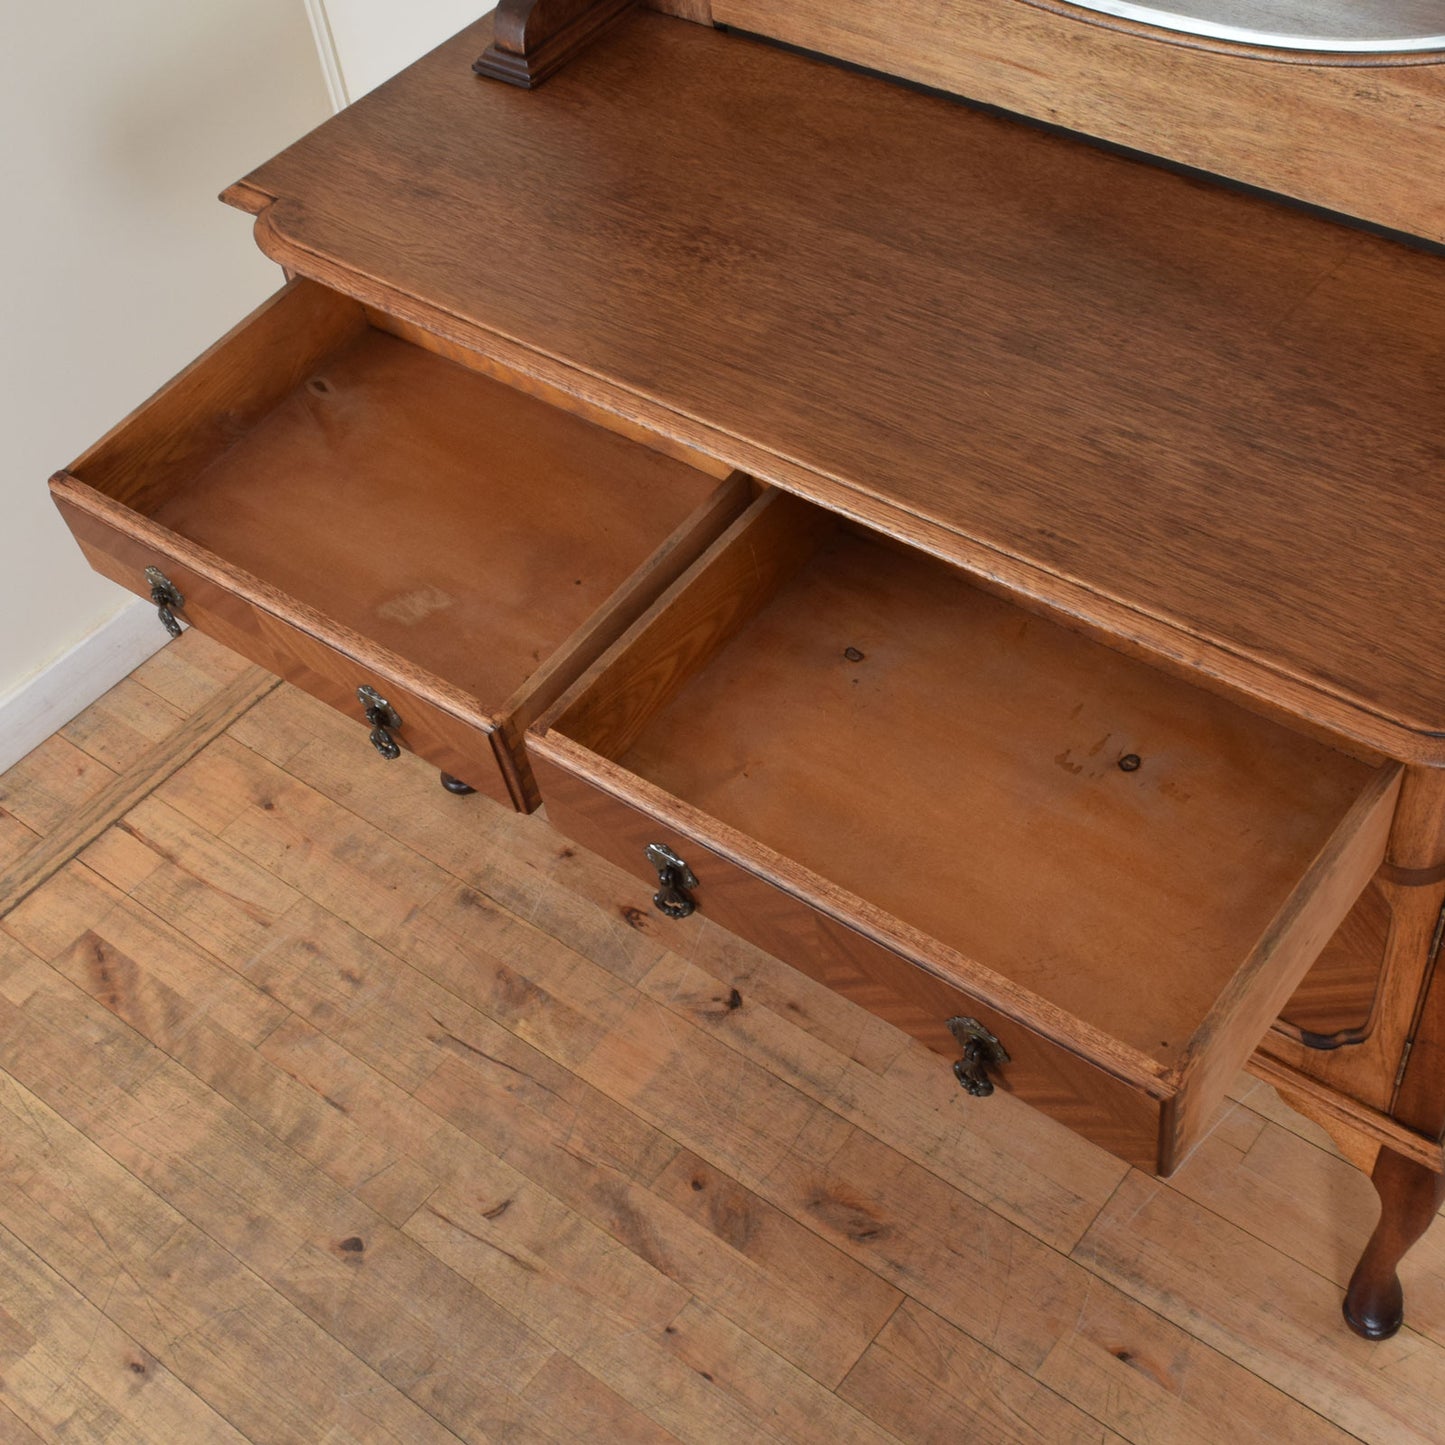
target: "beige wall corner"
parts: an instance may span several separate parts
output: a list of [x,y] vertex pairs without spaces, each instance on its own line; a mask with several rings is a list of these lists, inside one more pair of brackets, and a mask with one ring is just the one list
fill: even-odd
[[[8,219],[0,243],[6,285],[0,303],[0,618],[0,700],[40,686],[57,725],[97,695],[110,668],[75,665],[75,651],[88,637],[112,637],[124,595],[91,572],[48,501],[46,480],[281,283],[278,271],[256,251],[245,220],[215,201],[223,186],[326,117],[328,96],[303,7],[295,0],[134,0],[128,5],[25,6],[10,19],[0,63],[0,131],[7,139],[0,165]],[[68,654],[65,697],[38,681],[48,667]]]

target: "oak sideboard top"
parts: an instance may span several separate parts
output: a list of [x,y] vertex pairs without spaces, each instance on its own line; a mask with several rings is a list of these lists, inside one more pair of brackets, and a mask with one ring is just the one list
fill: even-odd
[[759,476],[957,561],[992,585],[1108,639],[1402,759],[1445,762],[1445,581],[1440,570],[1440,497],[1445,488],[1445,260],[1438,254],[745,38],[639,10],[531,94],[471,74],[490,22],[474,26],[253,173],[226,197],[257,213],[261,246],[285,265]]

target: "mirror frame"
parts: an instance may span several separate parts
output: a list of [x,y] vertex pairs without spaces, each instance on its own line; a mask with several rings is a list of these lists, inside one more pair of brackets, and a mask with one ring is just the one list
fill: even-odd
[[648,0],[656,8],[758,35],[1314,205],[1435,243],[1445,243],[1445,59],[1428,54],[1345,56],[1215,45],[1162,31],[1104,17],[1061,0]]
[[[1279,63],[1349,66],[1436,64],[1445,61],[1445,32],[1412,40],[1403,36],[1397,43],[1333,41],[1321,36],[1315,45],[1308,36],[1281,36],[1220,23],[1200,21],[1211,29],[1189,29],[1184,17],[1163,3],[1151,4],[1135,0],[1022,0],[1028,5],[1088,24],[1114,29],[1143,39]],[[1181,23],[1169,25],[1171,16]]]

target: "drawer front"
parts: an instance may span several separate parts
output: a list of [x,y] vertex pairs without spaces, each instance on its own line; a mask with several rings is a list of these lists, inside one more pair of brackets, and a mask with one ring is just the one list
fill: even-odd
[[327,642],[306,629],[303,618],[289,619],[264,605],[254,580],[228,577],[223,566],[196,554],[180,539],[71,482],[72,496],[56,493],[57,505],[93,569],[149,600],[145,568],[157,566],[185,598],[176,615],[205,634],[356,720],[357,760],[384,761],[371,742],[356,689],[364,684],[378,691],[400,718],[401,726],[389,730],[397,744],[499,801],[523,806],[512,763],[484,718],[473,721],[424,698],[406,682],[394,661],[371,656],[363,638],[347,649]]
[[1005,1086],[1131,1162],[1170,1173],[1207,1130],[1230,1085],[1375,871],[1384,853],[1401,772],[1343,754],[1031,615],[930,558],[838,522],[784,493],[765,493],[529,733],[532,756],[551,761],[542,794],[582,841],[636,870],[647,842],[621,809],[628,805],[713,849],[697,904],[710,916],[957,1059],[946,1021],[956,1013],[981,1019],[1011,1054]]
[[[692,892],[698,912],[879,1016],[952,1061],[962,1052],[948,1029],[948,1020],[958,1016],[974,1018],[1001,1041],[1010,1061],[988,1072],[998,1085],[1129,1163],[1151,1171],[1159,1167],[1161,1128],[1167,1133],[1172,1100],[1157,1098],[993,1008],[634,805],[621,800],[545,755],[549,741],[532,739],[532,763],[551,821],[561,832],[619,866],[657,885],[644,857],[648,844],[661,843],[683,857],[699,880]],[[969,1107],[988,1107],[988,1099],[970,1100]]]
[[185,619],[354,716],[359,684],[407,698],[399,741],[465,782],[527,811],[538,803],[521,738],[530,722],[700,554],[754,495],[750,479],[706,458],[666,456],[485,373],[467,353],[413,328],[398,336],[354,300],[304,279],[287,285],[52,480],[53,497],[97,569],[145,595],[144,566],[163,562],[186,597]]

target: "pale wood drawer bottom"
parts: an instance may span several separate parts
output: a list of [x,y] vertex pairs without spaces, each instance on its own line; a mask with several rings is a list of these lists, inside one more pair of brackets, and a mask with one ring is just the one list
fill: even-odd
[[407,747],[469,785],[527,810],[538,803],[521,738],[528,723],[725,527],[752,495],[747,479],[713,463],[665,455],[467,366],[468,356],[413,328],[394,335],[389,319],[311,281],[293,281],[51,482],[59,508],[96,569],[145,597],[147,567],[159,568],[185,599],[176,615],[357,719],[358,764],[372,760],[358,687],[373,688],[401,721],[379,747]]
[[980,590],[958,571],[776,492],[759,498],[533,728],[527,743],[549,811],[563,831],[645,878],[647,844],[666,844],[692,868],[697,910],[958,1060],[950,1019],[973,1017],[1009,1054],[995,1071],[999,1084],[1134,1164],[1169,1173],[1203,1134],[1227,1089],[1381,863],[1401,775],[1307,738]]

